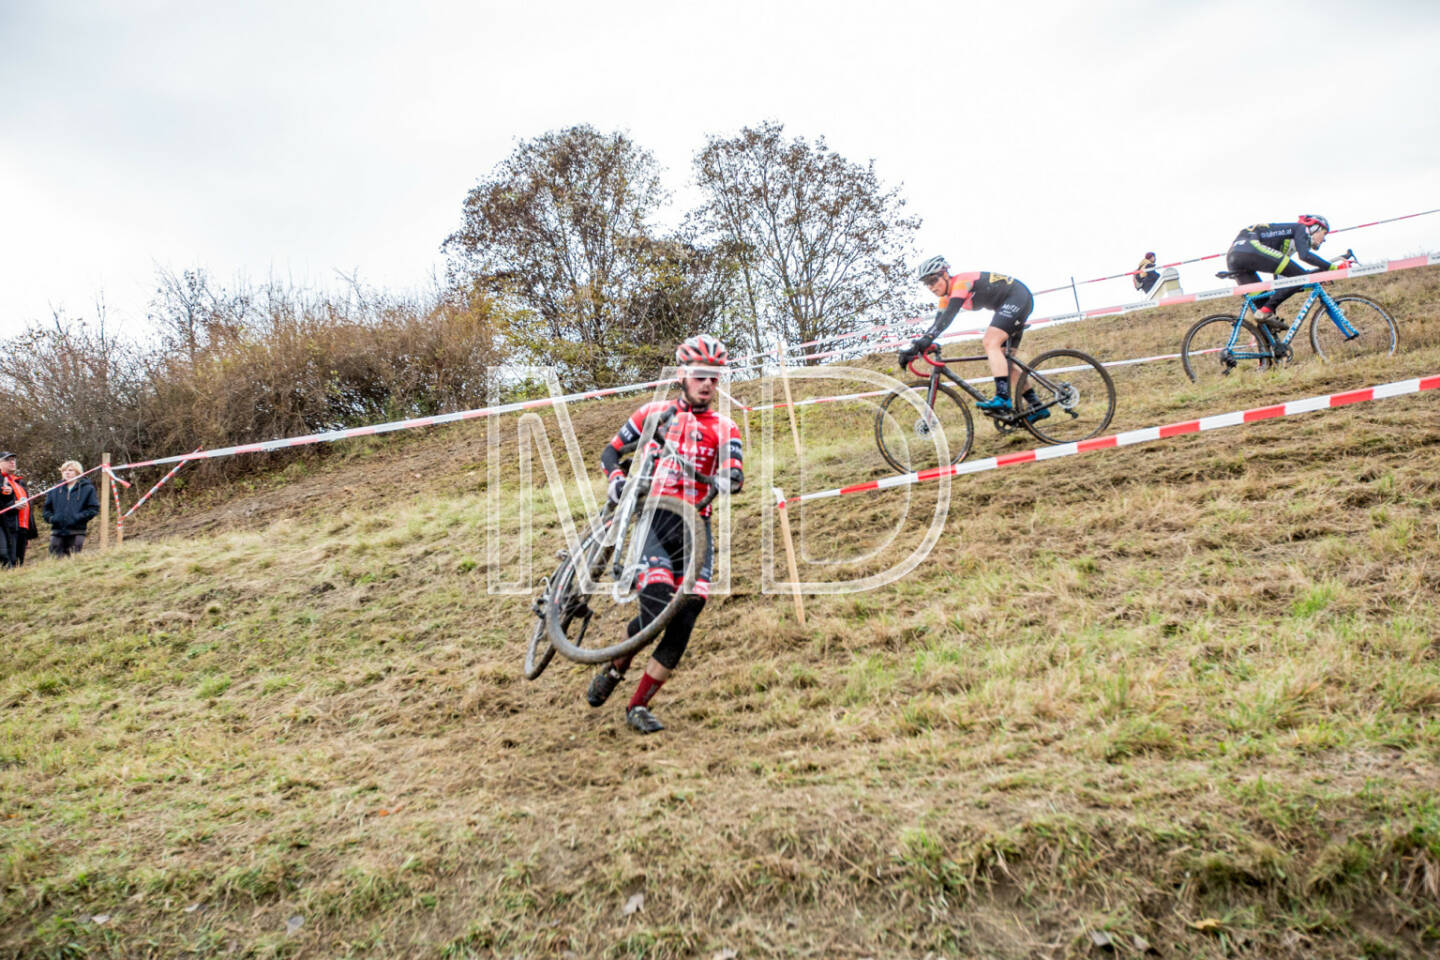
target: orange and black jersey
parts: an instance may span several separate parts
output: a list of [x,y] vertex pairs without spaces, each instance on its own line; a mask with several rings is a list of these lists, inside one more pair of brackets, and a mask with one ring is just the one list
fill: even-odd
[[951,275],[946,295],[941,296],[935,320],[926,336],[933,339],[950,326],[960,309],[973,310],[977,309],[998,310],[1017,288],[1024,289],[1024,285],[1014,278],[1007,275],[990,271],[979,271]]
[[[724,470],[741,471],[743,457],[741,433],[734,421],[711,408],[698,412],[693,411],[682,397],[675,400],[653,401],[638,408],[602,452],[601,463],[607,476],[613,476],[619,468],[621,455],[639,442],[647,418],[653,414],[658,416],[673,408],[675,412],[668,425],[665,437],[701,474],[712,475]],[[671,460],[662,458],[655,471],[655,491],[661,495],[675,496],[694,504],[705,496],[709,488],[688,478],[679,466]]]

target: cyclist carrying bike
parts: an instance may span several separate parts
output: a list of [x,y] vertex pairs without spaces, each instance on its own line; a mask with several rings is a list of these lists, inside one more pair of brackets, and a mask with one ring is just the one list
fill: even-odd
[[[618,502],[626,480],[620,457],[639,443],[647,417],[673,411],[664,436],[703,474],[713,474],[722,493],[738,493],[743,485],[741,433],[735,422],[712,409],[718,378],[729,357],[724,344],[713,336],[699,334],[684,341],[676,350],[681,395],[677,399],[647,403],[635,411],[601,453],[601,464],[609,480],[609,499]],[[702,512],[709,545],[694,586],[693,598],[671,618],[647,665],[626,710],[627,725],[646,735],[665,728],[647,707],[655,693],[668,680],[685,651],[698,616],[705,605],[713,569],[713,544],[709,535],[709,507]],[[680,515],[663,509],[663,500],[646,535],[644,551],[649,567],[640,574],[639,610],[626,629],[632,637],[666,608],[677,587],[676,570],[685,570],[685,527]],[[674,462],[662,459],[655,469],[654,491],[698,504],[709,489],[688,476]],[[592,708],[602,706],[622,680],[632,658],[626,656],[614,661],[591,680],[585,697]]]
[[[1329,231],[1328,219],[1318,215],[1301,215],[1297,222],[1252,224],[1241,230],[1233,242],[1227,254],[1227,268],[1241,285],[1260,282],[1259,272],[1288,277],[1344,267],[1343,260],[1332,263],[1313,252],[1324,243]],[[1277,334],[1283,334],[1289,325],[1276,315],[1277,308],[1287,299],[1300,291],[1299,286],[1274,290],[1257,311],[1257,320]],[[1316,271],[1306,271],[1296,260],[1303,260],[1315,267]]]
[[[916,272],[917,280],[939,298],[939,308],[931,328],[898,354],[902,368],[929,349],[935,339],[949,327],[960,310],[988,309],[994,311],[992,321],[981,340],[995,384],[994,398],[976,404],[979,409],[992,413],[1011,412],[1014,408],[1011,397],[1013,383],[1018,377],[1019,369],[1011,370],[1006,354],[1017,348],[1023,335],[1024,326],[1033,309],[1033,295],[1023,283],[1008,275],[987,271],[951,274],[949,265],[943,256],[934,256],[921,263]],[[1032,406],[1041,407],[1041,402],[1032,389],[1026,391],[1024,399]],[[1034,421],[1050,417],[1049,409],[1041,409],[1029,415]]]

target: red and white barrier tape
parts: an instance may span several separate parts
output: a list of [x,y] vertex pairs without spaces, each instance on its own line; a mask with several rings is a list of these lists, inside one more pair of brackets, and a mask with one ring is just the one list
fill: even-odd
[[213,459],[246,453],[263,452],[402,430],[440,425],[524,410],[531,410],[579,400],[590,399],[649,389],[673,382],[673,377],[643,383],[591,390],[561,396],[516,402],[489,407],[308,435],[246,444],[118,465],[114,469],[135,469],[141,467],[169,464],[201,459]]
[[788,497],[780,505],[910,485],[943,477],[978,473],[1022,463],[1050,460],[1096,450],[1123,447],[1181,435],[1217,429],[1440,388],[1440,374],[1361,389],[1312,397],[1264,407],[1209,416],[1163,426],[1152,427],[1081,441],[1040,448],[875,480],[827,490]]
[[122,482],[127,488],[129,484],[122,481],[107,468],[103,470],[113,481],[111,488],[116,516],[116,526],[117,542],[123,540],[123,526],[124,516],[121,511],[119,489]]
[[101,468],[115,484],[128,488],[132,485],[129,481],[123,480],[114,473],[112,469],[119,469],[119,467],[102,466]]
[[[44,497],[50,492],[72,481],[63,481],[16,502],[0,511],[0,515],[17,509],[26,504]],[[98,465],[77,475],[76,479],[98,471],[102,469],[102,465]]]
[[[1362,264],[1355,264],[1345,268],[1210,290],[1153,300],[1146,300],[1057,315],[1028,321],[1025,328],[1027,332],[1038,327],[1075,322],[1095,317],[1117,315],[1173,305],[1230,297],[1317,282],[1325,283],[1357,277],[1416,268],[1440,264],[1440,252],[1431,252],[1420,256]],[[935,343],[949,343],[983,337],[983,328],[968,328],[962,331],[947,334],[937,339]],[[793,361],[824,359],[847,351],[840,350],[794,357]],[[905,345],[905,338],[875,345],[876,352]]]
[[[742,404],[737,400],[730,398],[745,411],[755,412],[818,404],[864,399],[887,395],[894,390],[878,390],[805,399],[788,404],[781,402],[750,407]],[[1102,367],[1115,367],[1141,364],[1181,358],[1181,354],[1173,353],[1115,361],[1101,362]],[[1046,374],[1057,374],[1089,369],[1086,364],[1045,370]],[[987,376],[980,378],[965,378],[967,383],[988,383],[992,378]],[[1224,348],[1212,348],[1197,352],[1200,354],[1216,352]]]
[[[444,414],[208,450],[198,450],[193,453],[115,465],[107,471],[116,483],[129,487],[113,471],[218,458],[246,453],[263,452],[422,427],[435,426],[467,420],[650,389],[673,381],[662,379],[642,383],[599,389]],[[1440,263],[1440,252],[1415,257],[1357,265],[1345,269],[1190,294],[1039,319],[1027,323],[1026,330],[1046,325],[1073,322],[1090,317],[1116,314],[1291,286],[1317,281],[1324,282],[1424,266]],[[948,343],[982,336],[981,329],[972,328],[938,338],[936,343]],[[802,360],[829,357],[843,350],[792,358]],[[25,500],[30,502],[61,485],[57,484]],[[899,340],[878,346],[877,350],[903,343]],[[838,398],[818,398],[812,402],[829,402]],[[735,401],[743,409],[750,409]]]
[[159,481],[142,496],[126,511],[122,518],[130,516],[142,505],[162,486],[174,477],[185,464],[189,462],[191,458],[186,458],[176,465]]
[[[1069,290],[1074,286],[1084,285],[1136,275],[1140,270],[1133,270],[1106,276],[1078,281],[1071,284],[1062,284],[1054,287],[1033,291],[1036,296],[1047,293]],[[1353,225],[1329,231],[1333,234],[1395,222],[1433,214],[1440,213],[1440,208],[1400,216]],[[1216,259],[1227,255],[1228,251],[1219,253],[1156,265],[1150,269],[1158,270]]]
[[[929,321],[922,317],[914,317],[909,320],[882,322],[831,337],[822,337],[817,340],[809,340],[804,343],[792,345],[791,350],[799,350],[821,344],[841,343],[840,341],[897,328],[912,328]],[[1383,220],[1372,220],[1368,223],[1358,223],[1354,226],[1343,227],[1331,233],[1341,233],[1347,230],[1358,230],[1362,227],[1368,227],[1426,216],[1432,213],[1440,213],[1440,209],[1408,214]],[[1226,253],[1210,253],[1210,255],[1200,256],[1183,261],[1176,261],[1169,263],[1158,263],[1154,269],[1160,269],[1222,258]],[[1133,275],[1139,271],[1128,271],[1077,282],[1077,286],[1085,284],[1092,284]],[[793,357],[792,360],[818,360],[822,358],[836,356],[846,350],[837,350],[819,354],[811,354]],[[1069,284],[1061,286],[1051,286],[1031,292],[1035,295],[1048,294],[1070,288]],[[1085,311],[1080,314],[1061,314],[1061,317],[1086,317],[1093,314],[1089,311]],[[1143,309],[1138,305],[1129,305],[1133,309]],[[1145,301],[1154,306],[1154,301]]]

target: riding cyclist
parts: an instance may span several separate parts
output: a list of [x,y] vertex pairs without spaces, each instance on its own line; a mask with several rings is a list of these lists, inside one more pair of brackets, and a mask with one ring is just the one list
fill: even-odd
[[[636,410],[602,452],[601,463],[609,481],[609,498],[618,503],[626,480],[620,457],[639,443],[647,417],[672,413],[665,435],[700,474],[713,474],[722,493],[738,493],[743,483],[741,434],[735,422],[712,409],[720,370],[726,366],[728,355],[724,344],[708,334],[687,338],[676,350],[682,394],[677,399],[647,403]],[[644,734],[654,733],[665,728],[647,707],[652,697],[676,668],[707,598],[713,567],[713,547],[709,533],[709,509],[703,510],[707,550],[693,588],[693,597],[670,619],[626,709],[627,725]],[[685,570],[685,527],[680,515],[664,509],[662,501],[647,532],[644,551],[649,565],[640,575],[639,612],[626,629],[632,637],[668,605],[677,587],[675,570]],[[655,467],[655,492],[697,503],[707,492],[707,486],[689,478],[674,462],[663,458]],[[602,706],[622,680],[632,658],[628,656],[614,661],[591,680],[585,697],[592,708]]]
[[[1013,384],[1019,369],[1011,370],[1006,354],[1017,348],[1021,340],[1025,323],[1033,309],[1033,295],[1023,283],[1007,275],[986,271],[951,274],[944,256],[934,256],[924,261],[916,271],[917,280],[939,298],[939,308],[931,328],[898,355],[902,369],[926,351],[940,334],[950,326],[959,310],[989,309],[995,314],[981,341],[996,385],[994,398],[977,403],[977,408],[994,413],[1008,413],[1014,409],[1011,398]],[[1023,399],[1032,407],[1041,407],[1041,401],[1032,389],[1028,389]],[[1050,410],[1041,408],[1027,416],[1033,421],[1049,418]]]
[[[1301,215],[1297,222],[1253,224],[1241,230],[1231,245],[1227,257],[1227,268],[1241,284],[1258,283],[1260,279],[1258,270],[1285,277],[1304,275],[1309,272],[1300,266],[1296,258],[1305,260],[1319,271],[1337,269],[1345,265],[1343,261],[1332,263],[1312,252],[1323,244],[1329,232],[1329,223],[1325,217],[1316,215]],[[1288,298],[1299,292],[1299,286],[1274,290],[1258,310],[1257,319],[1278,336],[1286,331],[1288,324],[1276,315],[1277,308]]]

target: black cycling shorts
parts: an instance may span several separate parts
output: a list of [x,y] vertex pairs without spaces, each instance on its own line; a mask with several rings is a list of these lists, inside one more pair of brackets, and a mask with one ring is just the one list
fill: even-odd
[[[644,556],[649,568],[642,576],[649,582],[663,582],[667,580],[678,587],[677,568],[683,574],[686,559],[685,528],[683,519],[677,514],[662,507],[656,510],[646,536],[644,547]],[[706,549],[692,592],[699,597],[708,596],[709,584],[713,575],[714,547],[709,518],[703,517],[701,534],[706,540]],[[659,577],[654,575],[663,570]]]
[[1034,304],[1033,296],[1024,284],[1016,282],[1004,301],[996,308],[990,326],[1001,330],[1008,335],[1007,346],[1012,349],[1017,348],[1021,341],[1025,324],[1033,310]]

